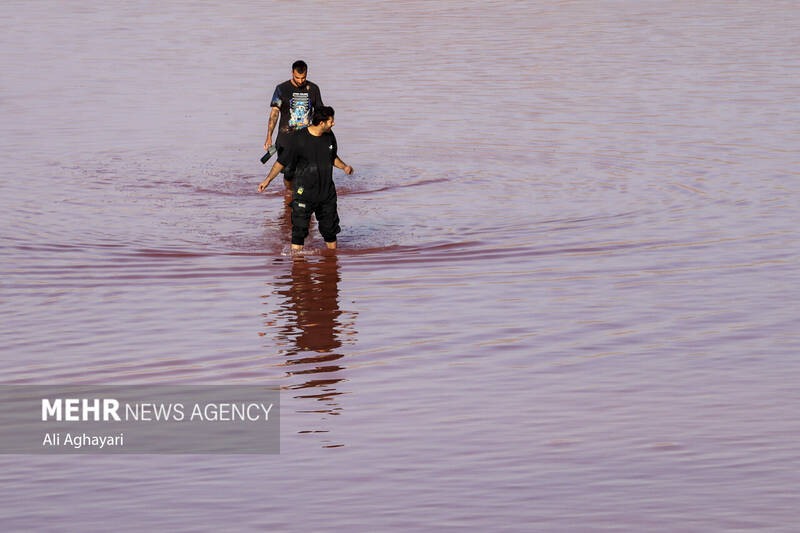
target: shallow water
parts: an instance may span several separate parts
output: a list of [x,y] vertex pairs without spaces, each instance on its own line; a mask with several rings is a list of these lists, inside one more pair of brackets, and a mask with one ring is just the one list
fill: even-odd
[[[798,112],[800,11],[793,2],[565,2],[517,3],[357,2],[336,6],[303,0],[290,5],[305,30],[296,35],[284,28],[287,6],[174,2],[124,5],[5,2],[0,9],[2,178],[0,182],[2,383],[248,383],[282,387],[280,456],[0,456],[0,518],[4,530],[106,530],[112,516],[117,531],[280,530],[672,531],[795,530],[800,473],[797,310],[798,288]],[[340,154],[357,172],[335,175],[343,230],[336,254],[326,253],[316,230],[304,254],[291,256],[279,180],[260,196],[267,98],[301,56],[336,114]]]

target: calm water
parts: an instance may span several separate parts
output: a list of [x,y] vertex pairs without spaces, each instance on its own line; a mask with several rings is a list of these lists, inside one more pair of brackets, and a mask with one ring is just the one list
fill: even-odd
[[[796,531],[800,461],[798,291],[800,8],[795,2],[552,1],[531,3],[445,2],[253,3],[138,2],[119,4],[5,1],[0,7],[1,200],[0,381],[8,383],[248,383],[282,387],[280,456],[0,456],[0,522],[4,531],[116,530],[479,531]],[[336,173],[342,229],[338,254],[327,254],[315,229],[306,255],[291,257],[279,180],[259,196],[267,99],[298,57],[306,60],[327,104],[335,106],[340,153],[357,173]]]

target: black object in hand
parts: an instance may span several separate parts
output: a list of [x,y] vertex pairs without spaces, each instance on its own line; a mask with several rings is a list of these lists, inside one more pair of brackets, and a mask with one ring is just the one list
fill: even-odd
[[274,144],[269,147],[269,148],[267,152],[264,156],[262,156],[260,160],[262,164],[266,164],[266,162],[277,152],[277,148]]

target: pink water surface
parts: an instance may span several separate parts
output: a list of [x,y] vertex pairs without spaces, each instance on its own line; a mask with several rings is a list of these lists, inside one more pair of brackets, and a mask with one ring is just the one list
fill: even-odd
[[[0,456],[0,530],[17,531],[796,531],[800,469],[798,290],[800,15],[797,3],[623,1],[322,3],[303,0],[289,3],[227,2],[5,2],[0,5],[0,89],[2,172],[0,179],[0,383],[215,383],[265,384],[282,388],[280,456]],[[343,231],[337,253],[326,253],[315,230],[305,255],[288,254],[288,227],[278,182],[260,196],[267,99],[300,57],[335,112],[340,153],[357,173],[335,173]]]

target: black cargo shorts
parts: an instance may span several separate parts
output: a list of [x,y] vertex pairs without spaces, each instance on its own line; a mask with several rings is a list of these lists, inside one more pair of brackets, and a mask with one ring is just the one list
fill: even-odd
[[316,216],[318,227],[325,242],[336,242],[336,236],[341,230],[339,224],[340,220],[337,209],[337,197],[321,202],[316,202],[303,199],[293,199],[291,203],[292,238],[291,243],[297,245],[302,245],[309,232],[310,219],[312,214]]

